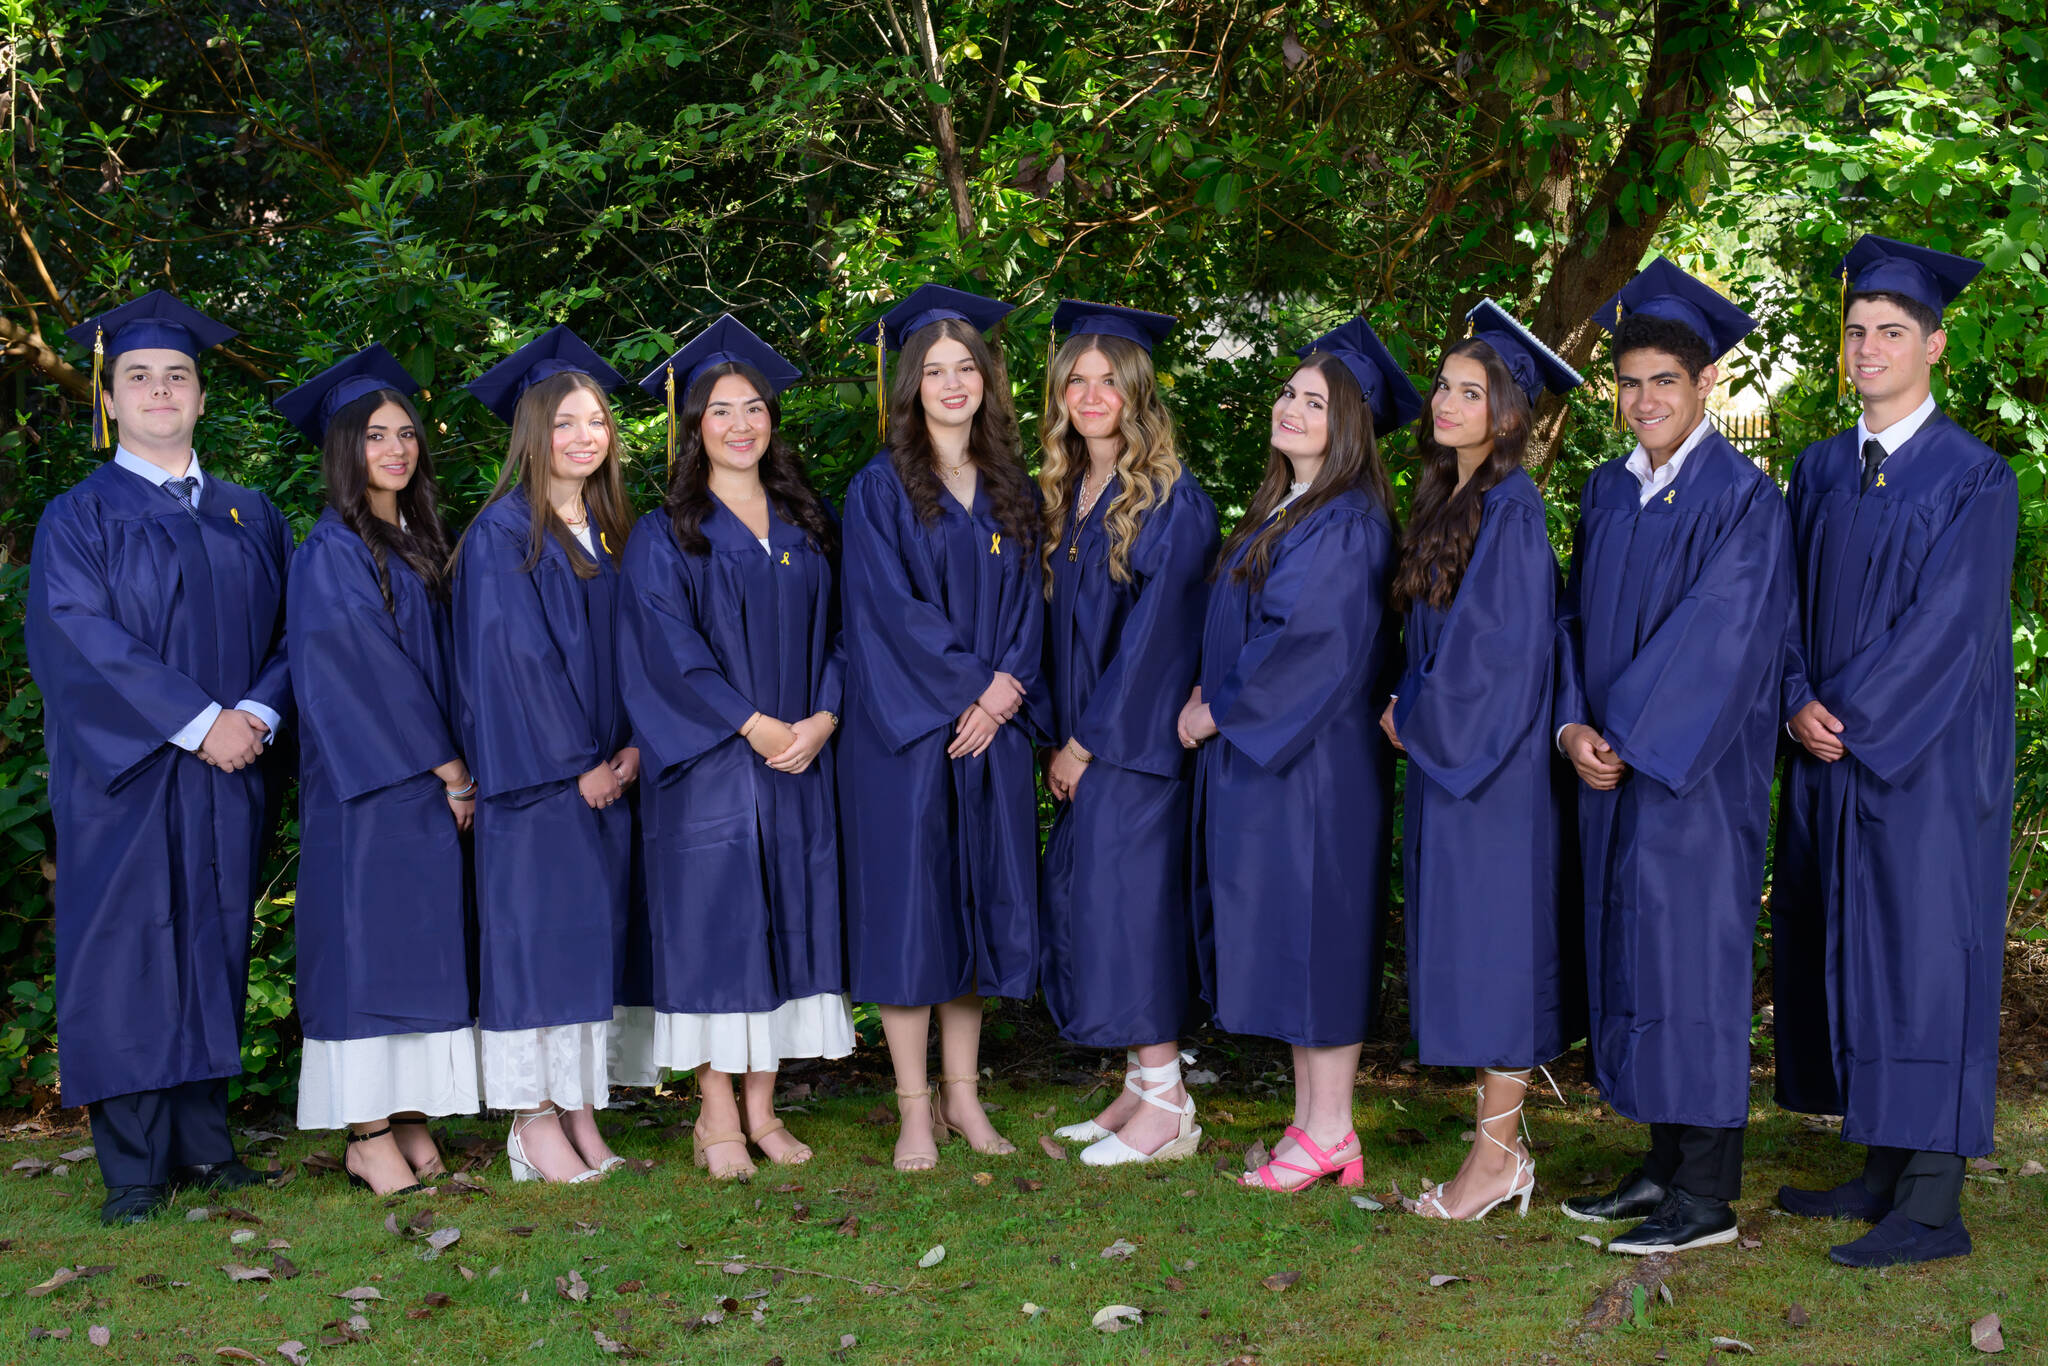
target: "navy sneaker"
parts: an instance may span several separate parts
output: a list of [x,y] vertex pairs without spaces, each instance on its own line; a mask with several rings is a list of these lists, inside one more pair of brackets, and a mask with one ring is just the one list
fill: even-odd
[[1972,1250],[1971,1239],[1959,1216],[1938,1227],[1928,1226],[1895,1211],[1886,1215],[1867,1233],[1853,1242],[1832,1247],[1829,1254],[1834,1262],[1848,1267],[1869,1268],[1922,1262],[1969,1255]]
[[148,1221],[166,1206],[168,1198],[165,1186],[144,1184],[109,1188],[101,1212],[101,1223],[106,1226],[138,1224]]

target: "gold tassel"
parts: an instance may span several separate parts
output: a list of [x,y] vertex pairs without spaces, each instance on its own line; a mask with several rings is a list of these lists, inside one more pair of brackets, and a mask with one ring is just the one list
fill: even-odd
[[886,323],[878,321],[876,346],[877,366],[877,389],[878,447],[886,447],[887,421],[886,337]]
[[[1611,418],[1614,428],[1619,429],[1623,425],[1619,411],[1619,395],[1618,356],[1612,356],[1614,364],[1610,367],[1616,371],[1611,388]],[[1615,325],[1617,332],[1622,319],[1622,304],[1617,300]],[[1610,349],[1612,354],[1613,348],[1611,343]]]
[[672,363],[666,369],[665,391],[668,427],[667,434],[667,468],[668,476],[672,481],[677,442],[677,411],[674,373]]
[[1056,333],[1049,328],[1044,381],[1044,397],[1041,415],[1041,428],[1049,423],[1052,403],[1052,382],[1056,343]]
[[1838,379],[1837,401],[1846,397],[1847,391],[1846,330],[1846,283],[1847,271],[1845,265],[1838,278],[1838,353],[1837,357]]
[[91,448],[97,450],[106,448],[110,442],[103,388],[104,329],[95,328],[91,383],[93,411],[91,427]]

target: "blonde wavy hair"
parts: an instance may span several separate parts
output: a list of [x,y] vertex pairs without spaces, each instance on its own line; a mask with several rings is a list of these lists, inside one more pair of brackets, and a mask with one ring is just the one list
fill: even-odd
[[1042,494],[1045,534],[1042,554],[1048,598],[1051,594],[1052,556],[1064,547],[1068,516],[1090,463],[1086,441],[1070,422],[1065,394],[1074,366],[1090,352],[1101,354],[1109,363],[1114,384],[1123,398],[1119,435],[1123,445],[1113,468],[1121,486],[1102,514],[1110,545],[1109,568],[1113,581],[1130,582],[1130,553],[1147,511],[1163,503],[1182,472],[1171,416],[1161,402],[1150,353],[1129,339],[1107,334],[1073,334],[1057,351],[1050,370],[1050,397],[1040,439],[1043,456],[1038,480]]

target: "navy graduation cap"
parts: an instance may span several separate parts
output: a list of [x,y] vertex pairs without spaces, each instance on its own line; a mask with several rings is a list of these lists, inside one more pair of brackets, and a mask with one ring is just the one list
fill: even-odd
[[274,400],[271,406],[318,446],[335,414],[352,402],[388,388],[411,397],[421,386],[382,344],[372,344],[337,363]]
[[1922,303],[1939,318],[1945,308],[1983,268],[1981,263],[1967,258],[1867,233],[1854,243],[1837,268],[1846,295],[1875,292],[1891,292]]
[[856,335],[856,342],[876,345],[877,359],[878,440],[886,439],[887,403],[886,352],[901,350],[906,340],[922,328],[950,318],[967,322],[986,333],[1016,307],[1012,304],[942,285],[928,284],[919,286],[876,321],[869,324]]
[[1303,359],[1318,351],[1335,355],[1358,381],[1373,419],[1375,437],[1382,436],[1412,421],[1423,410],[1423,399],[1362,315],[1329,332],[1295,351]]
[[744,363],[759,372],[770,388],[769,397],[780,392],[802,376],[802,371],[732,315],[726,312],[638,381],[639,388],[666,401],[669,428],[667,461],[672,470],[675,453],[678,394],[686,394],[702,373],[726,362]]
[[565,325],[556,325],[498,362],[464,386],[482,403],[508,424],[512,421],[520,398],[534,383],[571,370],[588,375],[607,395],[626,381]]
[[1598,309],[1593,320],[1612,334],[1617,331],[1624,313],[1638,313],[1681,323],[1695,333],[1706,344],[1710,361],[1716,361],[1758,325],[1749,315],[1706,284],[1659,255]]
[[1051,322],[1054,334],[1118,336],[1135,343],[1149,352],[1173,330],[1179,320],[1172,316],[1143,310],[1065,298],[1056,308]]
[[1533,406],[1545,390],[1562,394],[1585,383],[1584,377],[1489,297],[1468,311],[1467,318],[1473,329],[1471,337],[1486,342],[1497,354]]
[[92,350],[93,447],[97,449],[111,444],[103,400],[103,366],[125,352],[146,349],[169,349],[196,359],[203,352],[233,339],[239,332],[218,322],[159,287],[130,302],[88,318],[65,334],[74,343]]

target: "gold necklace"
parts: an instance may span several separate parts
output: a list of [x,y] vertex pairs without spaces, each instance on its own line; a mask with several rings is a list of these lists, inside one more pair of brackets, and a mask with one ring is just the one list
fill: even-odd
[[1101,485],[1091,494],[1088,488],[1088,472],[1084,471],[1073,529],[1073,536],[1068,549],[1067,557],[1070,563],[1078,560],[1078,540],[1082,527],[1107,484],[1106,474]]

